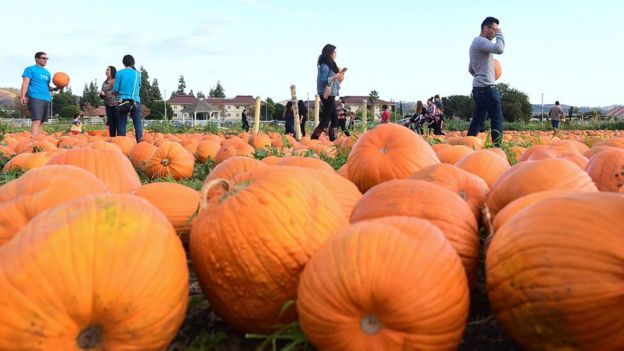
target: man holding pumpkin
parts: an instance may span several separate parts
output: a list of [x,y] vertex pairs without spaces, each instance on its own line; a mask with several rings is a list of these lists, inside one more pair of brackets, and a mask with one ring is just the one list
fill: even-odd
[[[497,147],[501,145],[503,129],[503,117],[499,92],[497,88],[495,78],[493,54],[502,54],[504,50],[505,44],[503,35],[499,26],[499,20],[493,17],[487,17],[481,24],[481,34],[473,40],[469,50],[470,61],[469,66],[469,71],[473,77],[473,88],[472,93],[475,104],[475,111],[468,132],[468,136],[476,136],[487,115],[490,119],[492,132],[492,141]],[[493,38],[497,40],[492,44]]]
[[31,116],[31,134],[33,138],[42,132],[41,123],[47,122],[50,111],[51,96],[50,91],[56,91],[60,88],[50,86],[51,78],[50,72],[45,67],[48,61],[48,55],[44,52],[37,52],[35,55],[35,65],[27,67],[24,71],[22,75],[23,80],[20,95],[20,101],[22,105],[28,104],[28,108]]

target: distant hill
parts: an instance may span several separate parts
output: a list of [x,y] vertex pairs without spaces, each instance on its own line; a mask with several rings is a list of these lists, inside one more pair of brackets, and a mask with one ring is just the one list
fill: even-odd
[[[602,106],[604,107],[597,106],[593,107],[585,106],[575,106],[573,107],[578,108],[581,113],[585,113],[596,110],[601,111],[601,113],[605,113],[617,105],[610,106]],[[532,104],[533,111],[532,115],[539,115],[542,110],[542,104]],[[543,107],[544,114],[547,114],[550,109],[555,104],[544,104]],[[560,104],[565,114],[567,115],[570,105]]]
[[3,106],[11,106],[15,103],[15,99],[19,94],[19,90],[15,88],[0,88],[0,107]]

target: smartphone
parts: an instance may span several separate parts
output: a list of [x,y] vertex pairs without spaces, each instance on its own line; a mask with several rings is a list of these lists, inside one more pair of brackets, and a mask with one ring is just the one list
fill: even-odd
[[342,68],[341,73],[343,73],[347,71],[347,70],[346,66],[345,68]]

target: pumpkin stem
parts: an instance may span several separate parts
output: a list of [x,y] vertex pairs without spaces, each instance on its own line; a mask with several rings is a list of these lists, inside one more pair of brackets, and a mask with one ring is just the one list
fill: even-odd
[[77,344],[80,349],[86,349],[88,350],[93,349],[101,342],[101,338],[102,330],[100,326],[96,325],[89,325],[86,329],[82,330],[77,338]]
[[170,160],[165,158],[166,159],[162,159],[161,161],[161,165],[166,167],[167,166],[170,164]]
[[381,329],[381,324],[379,320],[376,316],[372,315],[368,315],[361,319],[360,326],[362,331],[367,335],[373,335],[378,333]]
[[208,182],[204,183],[200,192],[200,210],[205,210],[208,206],[208,198],[214,196],[217,192],[219,193],[228,192],[230,187],[228,181],[224,179],[215,179]]
[[383,154],[385,154],[387,152],[387,148],[388,147],[384,146],[380,148],[380,152]]

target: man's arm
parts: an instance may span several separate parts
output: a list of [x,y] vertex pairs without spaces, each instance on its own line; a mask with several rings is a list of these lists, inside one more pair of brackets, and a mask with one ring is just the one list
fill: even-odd
[[26,96],[30,80],[30,78],[24,77],[23,76],[23,80],[20,92],[20,101],[22,105],[25,105],[27,101]]
[[475,72],[472,67],[470,63],[469,66],[469,72],[474,78]]
[[484,38],[478,42],[478,47],[480,50],[495,54],[503,54],[505,46],[504,38],[501,31],[497,29],[495,44]]

